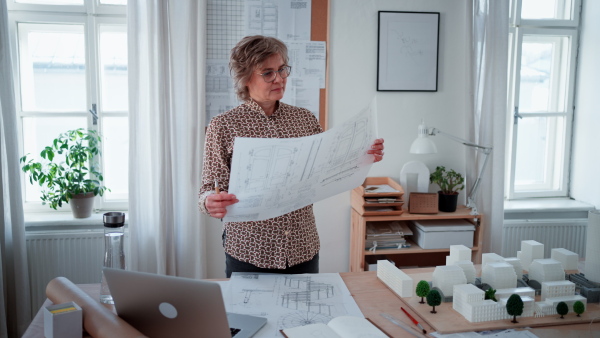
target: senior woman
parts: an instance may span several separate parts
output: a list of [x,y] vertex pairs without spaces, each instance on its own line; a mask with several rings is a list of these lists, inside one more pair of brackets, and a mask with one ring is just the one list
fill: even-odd
[[[227,212],[226,207],[238,202],[235,195],[227,193],[235,137],[274,138],[291,138],[308,136],[323,132],[314,114],[306,109],[292,106],[281,102],[291,70],[286,44],[275,38],[262,36],[249,36],[244,38],[232,49],[229,67],[233,76],[237,95],[244,103],[237,107],[213,118],[208,126],[205,143],[204,160],[199,205],[201,211],[216,218],[223,218]],[[241,222],[224,222],[223,241],[226,258],[226,277],[230,277],[233,272],[318,273],[318,266],[320,246],[312,204],[284,215],[261,221]],[[383,139],[378,139],[373,144],[369,153],[373,154],[376,162],[383,158]],[[214,190],[215,181],[223,191],[217,194]]]

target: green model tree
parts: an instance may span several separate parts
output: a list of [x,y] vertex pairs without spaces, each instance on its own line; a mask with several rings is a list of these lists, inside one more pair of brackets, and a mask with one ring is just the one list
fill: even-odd
[[578,315],[576,316],[580,317],[580,314],[584,313],[585,309],[585,305],[580,301],[576,301],[573,305],[573,311]]
[[565,302],[559,302],[556,307],[556,310],[559,315],[561,315],[560,319],[564,319],[564,314],[565,316],[568,312],[569,311],[568,306]]
[[513,320],[510,322],[514,323],[518,323],[516,320],[516,316],[520,316],[523,312],[524,305],[522,300],[520,296],[516,294],[512,294],[507,301],[506,306],[507,312],[508,314],[513,316]]
[[437,313],[435,310],[435,306],[439,306],[441,303],[441,297],[440,293],[437,290],[433,289],[435,290],[430,290],[426,297],[427,303],[428,305],[433,307],[432,311],[429,312],[433,313]]
[[489,289],[485,291],[485,299],[490,299],[496,302],[497,302],[496,297],[495,299],[495,294],[497,290],[494,289],[490,287]]
[[419,303],[423,304],[425,303],[424,298],[425,297],[427,296],[430,290],[430,287],[428,282],[424,280],[422,280],[417,284],[416,289],[416,295],[420,297],[421,297],[421,301]]

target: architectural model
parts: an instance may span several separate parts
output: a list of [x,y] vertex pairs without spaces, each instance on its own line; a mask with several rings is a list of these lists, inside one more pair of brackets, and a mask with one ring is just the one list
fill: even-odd
[[585,261],[585,278],[593,283],[600,284],[600,246],[597,244],[600,243],[600,211],[598,210],[589,211],[587,234]]
[[450,265],[448,266],[437,266],[433,272],[432,281],[432,286],[439,289],[441,291],[443,298],[452,297],[455,285],[466,284],[467,282],[466,276],[461,267],[454,265]]
[[[506,304],[508,297],[504,298],[500,298],[497,302],[489,299],[484,300],[485,292],[472,284],[454,285],[453,308],[471,322],[478,322],[508,319],[512,317],[506,312]],[[534,298],[527,296],[521,296],[524,306],[522,317],[532,317],[534,313]]]
[[482,256],[482,266],[484,266],[488,263],[497,262],[503,262],[505,261],[504,257],[501,256],[495,253],[483,253]]
[[529,272],[528,276],[529,280],[537,281],[540,284],[544,282],[565,280],[565,274],[562,265],[559,261],[552,259],[535,259],[530,265],[528,272]]
[[551,251],[551,258],[561,262],[564,270],[578,270],[579,255],[576,253],[563,248],[553,248]]
[[543,244],[533,240],[526,240],[521,242],[521,251],[517,251],[517,256],[521,261],[524,270],[529,270],[529,265],[536,259],[544,259],[544,246]]
[[399,269],[391,262],[387,260],[377,260],[377,277],[385,284],[394,292],[401,297],[413,297],[413,281],[411,277],[410,277]]
[[460,261],[471,261],[472,254],[472,250],[464,245],[451,245],[450,248],[450,255],[446,257],[446,265],[453,265],[455,262]]
[[494,262],[483,265],[482,270],[481,278],[481,282],[490,285],[492,288],[497,289],[515,288],[517,285],[517,278],[516,274],[512,265],[508,263],[503,261],[504,262]]

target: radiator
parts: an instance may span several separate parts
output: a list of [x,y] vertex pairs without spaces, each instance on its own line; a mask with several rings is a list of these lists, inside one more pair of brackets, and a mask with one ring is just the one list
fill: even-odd
[[521,250],[521,241],[526,240],[534,240],[544,244],[544,252],[545,258],[550,258],[552,248],[564,248],[578,254],[583,259],[585,252],[587,225],[587,218],[578,218],[576,219],[524,219],[504,220],[503,227],[503,237],[502,256],[507,257],[516,257],[517,251]]
[[31,296],[31,308],[34,315],[46,299],[45,288],[49,281],[56,277],[61,276],[65,277],[76,284],[99,283],[101,278],[101,271],[103,263],[104,246],[103,237],[103,231],[82,231],[58,232],[32,232],[26,233],[26,240]]

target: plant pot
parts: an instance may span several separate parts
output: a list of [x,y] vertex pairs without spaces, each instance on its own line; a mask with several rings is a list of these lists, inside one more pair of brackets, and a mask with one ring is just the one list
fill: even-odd
[[439,211],[446,212],[455,212],[457,207],[458,195],[458,193],[454,194],[445,194],[440,191],[438,191],[438,207]]
[[93,192],[86,192],[88,193],[77,194],[73,195],[72,199],[69,202],[74,218],[87,218],[91,216],[93,207],[94,200],[95,196]]

